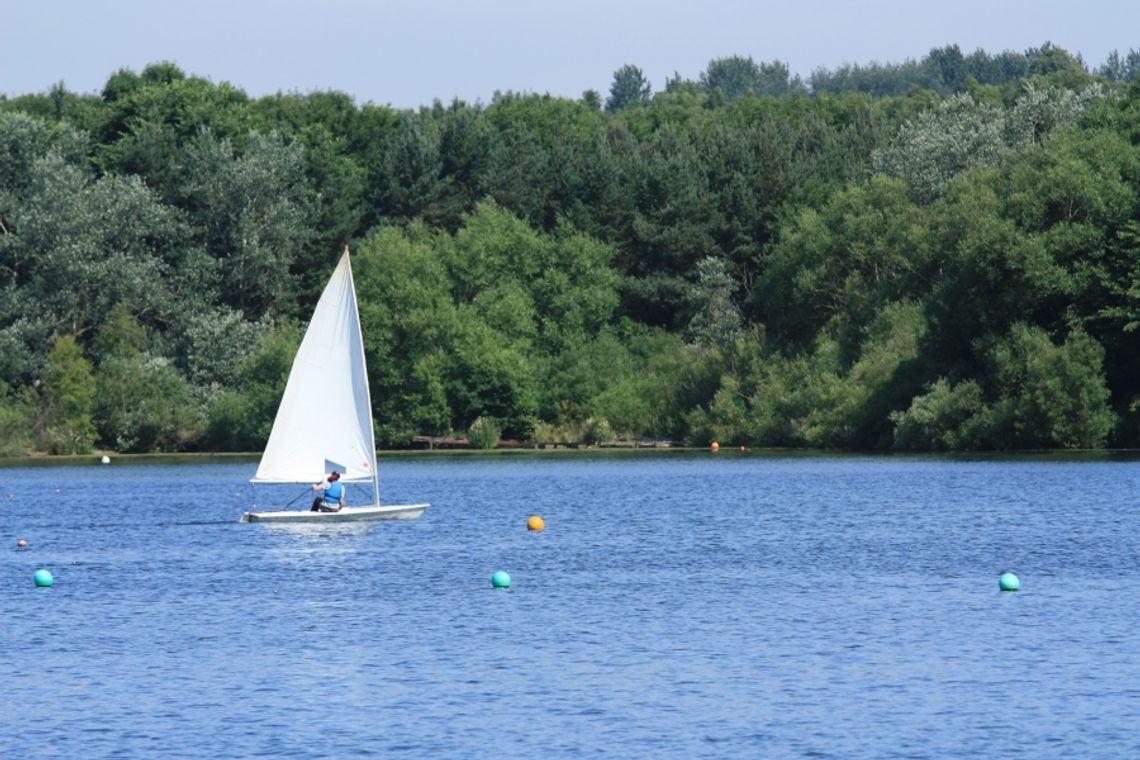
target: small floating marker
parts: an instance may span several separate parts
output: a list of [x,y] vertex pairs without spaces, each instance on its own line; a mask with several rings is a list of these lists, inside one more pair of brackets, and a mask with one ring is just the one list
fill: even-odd
[[497,589],[502,588],[509,588],[511,583],[511,578],[507,572],[500,570],[493,573],[491,580],[492,586]]
[[747,452],[748,450],[747,446],[743,445],[742,445],[739,447],[741,452]]
[[715,441],[713,441],[710,445],[710,450],[715,453],[719,451],[719,443]]
[[54,582],[54,579],[50,571],[43,569],[39,569],[34,574],[34,582],[36,587],[44,588],[53,586]]
[[104,464],[109,464],[111,460],[109,456],[105,455],[101,457],[101,463]]
[[21,549],[27,548],[28,544],[24,538],[19,538],[17,541],[17,547]]
[[533,515],[528,519],[527,524],[528,530],[533,531],[544,531],[544,521],[539,515]]
[[1001,591],[1018,591],[1020,588],[1020,581],[1017,575],[1011,572],[1004,572],[999,578],[999,587]]

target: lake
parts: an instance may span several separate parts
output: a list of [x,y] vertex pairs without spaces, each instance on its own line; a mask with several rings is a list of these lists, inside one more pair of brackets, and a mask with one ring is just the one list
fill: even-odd
[[[309,498],[301,486],[249,487],[254,462],[1,468],[0,756],[9,757],[398,757],[403,758],[596,757],[1035,758],[1140,756],[1140,626],[1135,604],[1140,583],[1140,462],[1125,459],[1077,460],[764,455],[725,452],[381,458],[383,501],[433,503],[419,521],[358,526],[278,527],[236,522],[243,511]],[[1006,569],[1021,577],[1020,592],[1000,593],[997,578]],[[54,573],[54,588],[35,588],[32,574],[41,567]],[[489,577],[499,569],[511,574],[510,589],[493,590]],[[532,513],[546,520],[543,533],[526,530]]]

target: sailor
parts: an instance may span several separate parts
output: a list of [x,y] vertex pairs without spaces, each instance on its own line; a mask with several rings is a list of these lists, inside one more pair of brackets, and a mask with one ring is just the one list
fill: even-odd
[[325,480],[312,486],[313,491],[323,492],[315,498],[310,511],[321,512],[337,512],[344,506],[345,490],[344,485],[339,482],[340,474],[334,469]]

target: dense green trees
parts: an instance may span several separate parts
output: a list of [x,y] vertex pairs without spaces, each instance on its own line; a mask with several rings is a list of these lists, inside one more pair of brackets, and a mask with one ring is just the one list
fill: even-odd
[[565,228],[546,236],[491,202],[479,205],[454,236],[418,224],[404,230],[388,226],[366,240],[357,251],[357,276],[366,346],[373,358],[370,380],[379,412],[378,436],[389,444],[399,444],[417,433],[443,434],[453,430],[465,431],[479,416],[498,420],[509,437],[530,437],[542,406],[548,420],[567,399],[547,396],[541,381],[547,365],[580,344],[595,341],[617,307],[616,275],[609,265],[613,251],[596,241]]
[[1109,392],[1103,376],[1103,349],[1085,333],[1076,330],[1060,345],[1056,345],[1044,330],[1018,322],[986,352],[985,386],[972,378],[952,384],[946,377],[937,379],[923,395],[915,396],[908,409],[890,413],[895,424],[894,445],[901,449],[935,450],[994,448],[1096,448],[1104,445],[1117,419],[1108,406]]
[[655,95],[642,69],[629,64],[616,71],[605,105],[593,90],[579,100],[500,92],[489,105],[439,102],[412,112],[355,103],[344,93],[281,94],[257,99],[163,63],[112,73],[99,96],[70,94],[63,85],[0,103],[0,455],[30,451],[256,449],[263,444],[307,316],[342,246],[352,244],[380,442],[405,447],[416,434],[596,441],[637,435],[746,444],[925,450],[1140,445],[1140,225],[1140,98],[1135,51],[1114,55],[1097,71],[1049,43],[1020,54],[937,48],[921,60],[816,71],[805,84],[781,63],[736,56],[713,59],[695,81],[675,76]]

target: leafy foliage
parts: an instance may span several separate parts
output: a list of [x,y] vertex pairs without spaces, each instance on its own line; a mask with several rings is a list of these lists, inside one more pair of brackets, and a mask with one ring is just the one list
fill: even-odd
[[493,418],[481,416],[473,421],[468,430],[467,436],[470,443],[475,449],[493,449],[500,440],[501,431]]
[[1103,379],[1103,349],[1084,332],[1075,331],[1060,345],[1054,344],[1043,330],[1020,323],[1013,326],[1009,335],[990,350],[989,357],[994,366],[999,397],[991,413],[991,426],[995,444],[1003,448],[1094,448],[1103,446],[1116,419],[1108,407],[1109,391]]
[[966,450],[985,447],[987,435],[988,409],[984,402],[982,389],[975,380],[966,380],[953,385],[945,378],[938,378],[924,394],[915,396],[907,410],[891,412],[890,418],[894,424],[894,446],[899,449],[929,451]]

